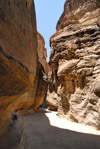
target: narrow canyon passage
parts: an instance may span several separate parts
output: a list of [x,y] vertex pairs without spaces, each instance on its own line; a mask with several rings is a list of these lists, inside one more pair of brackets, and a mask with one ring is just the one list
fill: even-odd
[[[43,112],[40,112],[31,115],[25,116],[23,118],[24,123],[24,127],[23,134],[19,149],[100,149],[100,145],[99,140],[100,142],[100,136],[96,135],[93,135],[81,133],[76,132],[65,129],[63,129],[51,126],[49,120],[45,114],[47,113]],[[47,114],[49,113],[50,115],[49,111]],[[54,122],[56,120],[55,118]],[[51,115],[53,116],[52,113]]]
[[[0,149],[100,149],[100,0],[65,0],[64,11],[59,19],[56,27],[56,31],[50,38],[50,45],[51,49],[48,62],[46,61],[47,55],[47,50],[45,47],[45,41],[43,36],[37,30],[37,23],[34,0],[0,0]],[[94,127],[97,133],[88,133],[82,128],[90,128],[90,126]],[[47,107],[48,104],[48,111],[38,109],[42,106]],[[61,124],[62,124],[69,127],[61,128]],[[77,124],[77,131],[73,129]],[[81,123],[86,126],[79,127]],[[48,21],[51,26],[53,21]],[[46,26],[47,30],[50,30],[48,26]],[[50,112],[53,111],[57,111],[57,116],[55,112]],[[46,19],[43,15],[44,20],[46,21]],[[65,123],[66,120],[69,123]],[[81,127],[82,131],[79,131]],[[41,5],[39,6],[43,9]],[[49,17],[46,12],[47,17]]]

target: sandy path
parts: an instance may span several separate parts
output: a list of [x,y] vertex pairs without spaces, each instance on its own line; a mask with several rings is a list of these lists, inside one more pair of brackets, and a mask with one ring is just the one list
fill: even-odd
[[[22,139],[20,149],[100,149],[100,135],[87,134],[78,132],[76,132],[77,130],[74,131],[69,128],[70,130],[66,129],[68,128],[61,129],[63,128],[59,128],[62,122],[63,127],[65,127],[65,123],[63,120],[59,120],[55,114],[56,113],[52,113],[46,112],[48,113],[41,112],[43,113],[36,113],[32,115],[25,116],[23,117],[24,123],[24,130]],[[83,127],[78,125],[80,132],[82,129],[82,128],[87,132],[90,133],[91,129],[89,127],[87,128],[84,125]],[[72,127],[70,123],[66,123],[66,128],[67,126],[67,125]],[[58,127],[53,125],[57,125],[58,123]],[[92,133],[96,133],[96,130],[95,132],[93,131]],[[97,132],[99,134],[100,132]],[[52,125],[49,124],[51,123]],[[84,129],[86,128],[86,130]],[[74,125],[73,126],[74,128]],[[88,131],[89,129],[89,132]]]

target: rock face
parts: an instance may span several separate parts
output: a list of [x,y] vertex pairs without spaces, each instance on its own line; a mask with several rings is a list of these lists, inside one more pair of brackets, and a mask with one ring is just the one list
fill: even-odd
[[70,120],[80,123],[84,123],[84,124],[93,126],[98,129],[100,129],[100,0],[67,0],[64,7],[64,11],[59,20],[57,24],[57,32],[51,37],[50,42],[51,46],[51,50],[49,62],[50,71],[48,76],[49,84],[48,98],[47,99],[49,106],[54,108],[58,110],[58,115],[65,117]]
[[12,0],[6,1],[8,0],[0,0],[0,135],[6,130],[7,126],[8,126],[15,121],[17,116],[10,114],[13,112],[22,115],[29,113],[33,113],[33,109],[37,109],[42,103],[46,93],[47,88],[47,84],[45,80],[45,74],[44,69],[42,65],[38,59],[37,44],[37,38],[36,21],[34,5],[34,1],[32,0],[18,0],[16,1]]
[[40,61],[43,66],[44,70],[46,73],[47,75],[48,73],[48,67],[46,59],[47,57],[47,52],[45,46],[45,42],[43,37],[38,31],[37,35],[38,45],[37,51],[38,49],[38,56]]
[[[37,50],[38,52],[38,56],[39,60],[43,67],[42,74],[43,74],[43,78],[47,83],[48,81],[47,82],[48,77],[48,69],[49,71],[48,65],[46,60],[47,56],[47,51],[45,47],[45,42],[43,36],[38,32],[37,31],[37,36],[38,46]],[[42,104],[43,105],[39,105],[43,108],[47,108],[46,95],[47,97],[47,86],[48,85],[44,84],[45,86],[42,85],[43,84],[41,81],[41,87],[41,91],[45,90],[46,91],[44,100]],[[44,86],[44,90],[43,88]]]

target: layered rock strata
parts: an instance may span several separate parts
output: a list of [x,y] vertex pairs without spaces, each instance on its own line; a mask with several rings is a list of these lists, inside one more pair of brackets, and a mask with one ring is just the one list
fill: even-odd
[[49,72],[49,87],[48,96],[47,100],[50,108],[52,109],[52,107],[58,110],[58,115],[62,117],[66,117],[68,119],[76,122],[81,123],[95,127],[96,129],[100,129],[100,0],[67,0],[64,7],[64,11],[59,20],[57,24],[57,32],[52,36],[50,40],[51,50],[49,62],[49,66],[51,70]]
[[[16,0],[18,1],[12,0],[0,0],[0,135],[12,124],[17,120],[17,118],[16,114],[24,115],[28,113],[33,113],[35,108],[36,110],[42,103],[46,93],[47,87],[45,72],[43,67],[39,59],[38,60],[37,43],[37,38],[36,21],[34,5],[34,1],[32,0]],[[15,114],[12,115],[13,111]]]

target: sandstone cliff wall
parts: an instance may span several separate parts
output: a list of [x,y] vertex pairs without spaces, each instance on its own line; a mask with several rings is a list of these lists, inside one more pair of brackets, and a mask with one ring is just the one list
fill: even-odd
[[4,130],[6,130],[7,126],[11,126],[9,125],[15,122],[17,119],[16,113],[22,115],[33,112],[33,109],[37,109],[42,103],[46,93],[47,86],[44,69],[42,65],[38,59],[37,44],[37,38],[36,19],[34,5],[34,1],[32,0],[16,0],[18,1],[10,0],[0,0],[0,135],[2,134]]
[[50,69],[48,77],[49,83],[49,88],[47,100],[50,109],[58,110],[58,115],[66,118],[73,121],[84,124],[93,126],[98,129],[100,129],[100,0],[66,0],[64,7],[64,11],[59,20],[57,24],[57,32],[52,36],[50,40],[51,50],[49,62],[49,66],[51,70]]
[[37,52],[38,50],[38,56],[40,61],[43,66],[44,70],[46,73],[47,75],[48,73],[48,67],[46,59],[47,57],[47,51],[45,47],[45,42],[43,37],[38,31],[37,35],[38,45]]

